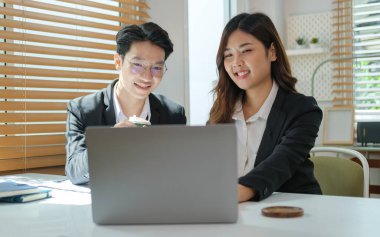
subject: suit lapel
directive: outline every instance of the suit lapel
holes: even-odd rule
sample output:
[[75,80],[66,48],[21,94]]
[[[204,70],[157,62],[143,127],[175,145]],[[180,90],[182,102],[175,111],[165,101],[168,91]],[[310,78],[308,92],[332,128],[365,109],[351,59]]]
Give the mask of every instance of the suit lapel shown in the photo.
[[283,124],[286,119],[286,114],[279,109],[284,101],[285,99],[283,89],[279,88],[277,95],[269,115],[265,130],[258,151],[255,163],[255,166],[262,162],[263,160],[271,154],[274,148],[277,144],[279,140],[279,137],[282,131]]
[[151,124],[159,124],[161,115],[161,104],[159,100],[152,94],[149,95],[149,100],[151,112],[151,116],[150,120]]
[[104,108],[104,114],[103,114],[106,125],[108,125],[112,126],[116,124],[116,119],[114,107],[113,96],[114,87],[118,80],[115,80],[114,82],[109,85],[108,86],[106,89],[103,101],[105,107]]

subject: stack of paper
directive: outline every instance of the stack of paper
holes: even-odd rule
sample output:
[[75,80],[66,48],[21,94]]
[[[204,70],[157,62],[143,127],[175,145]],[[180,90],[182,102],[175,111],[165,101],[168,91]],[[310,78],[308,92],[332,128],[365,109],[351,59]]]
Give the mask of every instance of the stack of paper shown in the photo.
[[11,181],[8,181],[4,182],[0,182],[0,202],[16,202],[20,203],[43,199],[46,198],[51,197],[51,190],[47,189],[41,189],[35,186],[33,186],[26,184],[19,183]]

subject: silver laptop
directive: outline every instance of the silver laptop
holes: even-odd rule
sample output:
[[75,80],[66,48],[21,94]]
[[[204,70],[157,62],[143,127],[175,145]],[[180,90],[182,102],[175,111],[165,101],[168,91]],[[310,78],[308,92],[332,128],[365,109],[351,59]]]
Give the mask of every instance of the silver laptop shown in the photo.
[[237,189],[237,157],[236,132],[235,125],[192,126],[171,125],[130,128],[89,127],[86,132],[92,202],[92,213],[94,222],[98,224],[159,224],[196,223],[233,223],[237,221],[238,212]]

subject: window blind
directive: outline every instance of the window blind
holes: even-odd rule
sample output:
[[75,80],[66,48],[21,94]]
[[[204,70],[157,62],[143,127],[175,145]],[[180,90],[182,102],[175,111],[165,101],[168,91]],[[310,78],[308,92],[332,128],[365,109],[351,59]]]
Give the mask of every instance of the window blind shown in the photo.
[[121,25],[144,23],[149,16],[146,12],[149,6],[144,2],[136,0],[62,0],[58,1],[50,0],[0,0],[0,154],[0,171],[19,170],[26,170],[43,167],[60,166],[65,165],[65,136],[66,108],[68,100],[94,92],[107,86],[109,82],[117,77],[113,62],[113,55],[115,51],[115,36]]
[[354,81],[354,93],[356,116],[356,121],[369,121],[380,120],[380,0],[352,0],[354,44],[353,48],[355,60],[353,61],[354,71],[353,69]]
[[332,3],[334,4],[333,11],[333,37],[332,42],[333,72],[333,88],[332,92],[334,96],[333,101],[333,106],[338,106],[353,107],[353,97],[352,60],[352,21],[351,0],[337,0]]

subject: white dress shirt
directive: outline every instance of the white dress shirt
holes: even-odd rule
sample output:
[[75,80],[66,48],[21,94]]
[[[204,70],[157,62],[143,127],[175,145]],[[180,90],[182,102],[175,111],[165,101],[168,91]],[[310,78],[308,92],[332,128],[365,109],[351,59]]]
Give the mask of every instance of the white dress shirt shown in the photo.
[[258,112],[249,118],[245,122],[242,106],[241,100],[238,101],[236,105],[236,110],[231,118],[236,121],[235,122],[237,128],[238,150],[238,176],[240,177],[245,175],[253,169],[260,144],[265,130],[268,117],[277,94],[278,86],[274,81],[270,92],[264,103]]
[[[116,89],[114,89],[113,96],[114,106],[116,121],[116,123],[118,123],[126,119],[129,119],[128,116],[127,116],[122,112],[121,107],[116,94]],[[149,121],[150,121],[151,115],[150,105],[149,101],[149,97],[147,97],[145,101],[144,106],[142,112],[138,117],[143,118]]]

